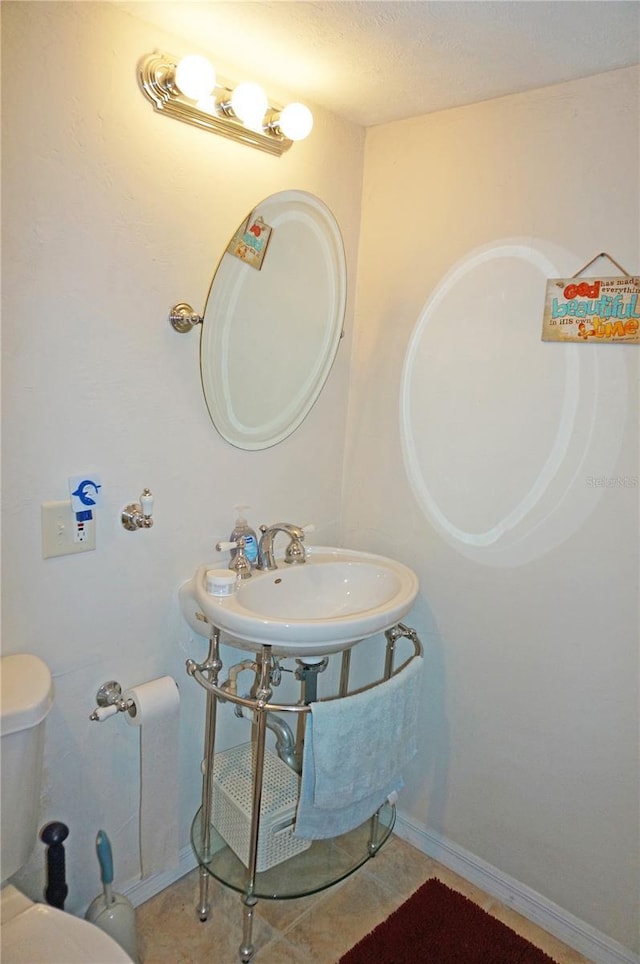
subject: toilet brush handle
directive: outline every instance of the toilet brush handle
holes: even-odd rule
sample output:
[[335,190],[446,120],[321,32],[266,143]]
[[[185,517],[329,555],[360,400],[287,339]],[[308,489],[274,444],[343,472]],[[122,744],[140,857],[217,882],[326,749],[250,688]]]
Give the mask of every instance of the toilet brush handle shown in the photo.
[[69,828],[63,823],[55,821],[46,825],[41,831],[40,838],[47,846],[47,884],[44,894],[46,900],[49,905],[62,910],[68,893],[66,880],[65,852],[63,843],[69,834]]
[[101,875],[101,881],[105,886],[113,884],[113,862],[111,846],[108,836],[103,830],[99,830],[96,839],[96,850],[100,867]]
[[105,906],[107,908],[114,903],[115,900],[112,889],[112,885],[114,876],[113,869],[113,861],[110,841],[105,831],[99,829],[96,839],[96,850],[100,867]]

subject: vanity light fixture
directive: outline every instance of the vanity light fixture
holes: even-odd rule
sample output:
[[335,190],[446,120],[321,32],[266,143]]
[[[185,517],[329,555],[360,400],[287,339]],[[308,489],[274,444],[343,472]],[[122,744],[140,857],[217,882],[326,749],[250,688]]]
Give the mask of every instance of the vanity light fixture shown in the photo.
[[266,94],[258,84],[246,82],[234,87],[216,77],[216,69],[203,57],[194,54],[177,61],[172,55],[157,51],[144,57],[139,63],[139,78],[142,91],[156,110],[187,123],[206,129],[278,156],[288,150],[293,142],[308,137],[313,125],[313,118],[310,110],[303,104],[291,103],[282,108],[269,104]]

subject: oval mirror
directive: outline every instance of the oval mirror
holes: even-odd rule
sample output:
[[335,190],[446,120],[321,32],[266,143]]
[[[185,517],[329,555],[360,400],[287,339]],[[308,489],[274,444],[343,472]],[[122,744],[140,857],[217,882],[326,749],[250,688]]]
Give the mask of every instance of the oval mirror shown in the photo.
[[215,271],[205,306],[200,351],[201,378],[207,406],[215,427],[226,440],[238,447],[251,450],[271,447],[288,436],[301,424],[320,394],[332,366],[341,337],[346,301],[346,264],[342,239],[336,220],[323,202],[305,191],[283,191],[263,200],[239,226]]

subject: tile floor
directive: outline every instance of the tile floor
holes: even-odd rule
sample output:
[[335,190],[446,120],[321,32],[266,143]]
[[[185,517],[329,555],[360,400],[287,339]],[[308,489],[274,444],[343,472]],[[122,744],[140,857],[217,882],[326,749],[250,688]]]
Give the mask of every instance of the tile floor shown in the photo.
[[[313,896],[285,901],[260,900],[256,906],[253,931],[256,964],[336,964],[345,952],[408,898],[426,879],[436,876],[444,883],[463,894],[549,955],[559,964],[588,964],[587,959],[397,837],[393,835],[378,855],[345,881]],[[238,947],[242,939],[242,907],[240,895],[211,879],[209,888],[212,910],[209,920],[201,924],[195,912],[199,889],[199,876],[195,870],[138,908],[137,917],[141,956],[145,964],[235,964],[239,963]]]

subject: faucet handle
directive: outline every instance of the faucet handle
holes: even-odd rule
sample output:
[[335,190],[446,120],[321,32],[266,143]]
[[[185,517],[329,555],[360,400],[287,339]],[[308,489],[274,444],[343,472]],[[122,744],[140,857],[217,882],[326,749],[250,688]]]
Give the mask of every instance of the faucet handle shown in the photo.
[[301,534],[299,538],[292,537],[286,550],[284,560],[286,564],[301,564],[306,562],[306,554],[303,542],[306,533],[314,532],[316,526],[310,523],[304,526],[299,527]]
[[220,552],[233,549],[238,549],[230,563],[228,568],[237,573],[240,579],[246,579],[252,577],[251,566],[245,554],[245,540],[244,536],[236,541],[221,541],[216,544],[216,550]]
[[301,541],[297,539],[292,539],[286,549],[284,560],[286,564],[295,564],[304,563],[306,560],[306,553]]

